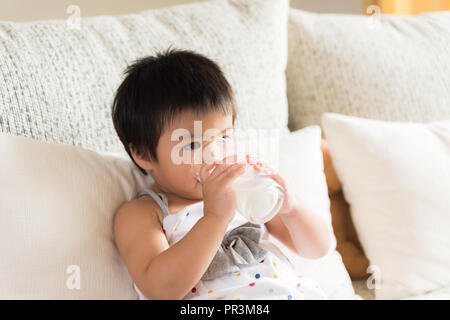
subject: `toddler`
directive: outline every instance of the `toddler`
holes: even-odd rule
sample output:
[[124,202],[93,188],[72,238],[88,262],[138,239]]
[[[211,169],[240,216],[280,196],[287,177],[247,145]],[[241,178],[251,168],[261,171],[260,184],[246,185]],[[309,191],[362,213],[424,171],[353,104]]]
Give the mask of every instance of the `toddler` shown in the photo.
[[[234,123],[237,113],[235,98],[231,87],[218,65],[207,57],[188,50],[169,49],[155,55],[139,59],[126,69],[125,78],[117,90],[112,107],[113,122],[118,135],[132,161],[143,174],[150,174],[154,183],[119,208],[114,219],[114,237],[118,249],[134,282],[134,287],[141,299],[327,299],[317,282],[296,272],[286,257],[269,239],[268,234],[274,236],[294,252],[305,258],[315,259],[323,256],[329,251],[331,240],[327,223],[313,210],[307,209],[300,199],[290,193],[288,184],[272,167],[248,155],[245,160],[238,161],[235,155],[222,158],[215,149],[207,147],[219,141],[225,144],[232,141]],[[249,166],[268,175],[282,186],[285,193],[284,202],[276,216],[264,224],[249,223],[236,209],[235,195],[231,183],[246,170]],[[192,163],[200,152],[201,166],[198,179],[192,172]],[[213,161],[205,161],[205,150]],[[195,127],[201,121],[201,130]]]

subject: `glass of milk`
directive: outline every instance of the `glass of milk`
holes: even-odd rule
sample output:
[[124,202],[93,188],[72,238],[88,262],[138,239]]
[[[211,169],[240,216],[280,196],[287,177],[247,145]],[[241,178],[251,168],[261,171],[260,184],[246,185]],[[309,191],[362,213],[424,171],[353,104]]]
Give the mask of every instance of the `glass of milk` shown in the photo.
[[251,222],[257,224],[261,224],[269,221],[279,212],[284,200],[284,192],[282,187],[274,180],[262,172],[261,171],[257,171],[250,165],[248,165],[245,172],[236,178],[232,183],[232,187],[235,192],[237,209],[241,215]]
[[[245,218],[249,221],[256,224],[262,224],[272,219],[278,212],[283,204],[285,195],[282,187],[274,180],[261,171],[256,171],[252,165],[248,164],[245,172],[237,177],[232,183],[232,187],[235,192],[237,211]],[[201,164],[192,164],[192,172],[195,178],[200,182],[199,173]],[[229,152],[219,156],[222,160]],[[238,155],[238,159],[244,159],[243,157]],[[215,169],[213,168],[211,172]]]

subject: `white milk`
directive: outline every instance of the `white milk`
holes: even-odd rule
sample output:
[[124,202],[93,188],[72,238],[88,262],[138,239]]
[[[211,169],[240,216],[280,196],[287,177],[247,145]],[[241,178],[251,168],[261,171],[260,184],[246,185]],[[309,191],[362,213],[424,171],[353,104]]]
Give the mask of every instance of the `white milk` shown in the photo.
[[262,224],[272,219],[277,214],[283,203],[284,199],[284,192],[282,187],[275,181],[263,173],[255,171],[251,165],[247,165],[246,171],[235,179],[233,182],[232,187],[235,192],[237,209],[241,215],[251,222],[257,224]]

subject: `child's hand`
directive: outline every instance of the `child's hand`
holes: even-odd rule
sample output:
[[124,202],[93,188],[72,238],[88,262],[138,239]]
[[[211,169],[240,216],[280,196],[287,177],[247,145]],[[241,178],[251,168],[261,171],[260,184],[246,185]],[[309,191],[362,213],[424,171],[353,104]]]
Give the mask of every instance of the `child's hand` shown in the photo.
[[[224,221],[228,224],[234,218],[236,207],[236,203],[234,191],[231,186],[232,182],[240,175],[245,172],[246,162],[236,162],[237,158],[236,154],[231,156],[227,157],[218,163],[216,162],[212,164],[203,164],[200,170],[200,182],[202,183],[202,187],[204,206],[204,216],[217,218]],[[210,172],[213,167],[215,167],[214,171]]]
[[278,174],[277,170],[265,163],[260,162],[255,158],[247,154],[246,157],[247,163],[253,166],[253,168],[257,171],[263,172],[274,180],[281,185],[284,191],[285,195],[283,204],[278,213],[281,214],[286,214],[292,211],[296,204],[296,199],[289,191],[289,187],[287,183],[283,177],[279,174]]

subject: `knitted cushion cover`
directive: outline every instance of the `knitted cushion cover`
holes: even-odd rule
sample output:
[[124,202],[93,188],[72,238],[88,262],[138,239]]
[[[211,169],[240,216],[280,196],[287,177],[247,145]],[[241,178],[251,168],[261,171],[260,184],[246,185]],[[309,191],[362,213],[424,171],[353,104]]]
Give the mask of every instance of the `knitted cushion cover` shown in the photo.
[[168,47],[193,50],[209,57],[219,64],[235,91],[239,112],[236,122],[236,128],[269,128],[287,132],[287,106],[285,74],[287,59],[287,21],[289,4],[287,0],[274,1],[262,0],[213,0],[136,13],[112,16],[81,17],[78,29],[64,20],[51,20],[22,23],[0,22],[0,131],[35,139],[74,145],[98,151],[125,153],[113,126],[111,118],[111,105],[115,91],[122,80],[124,68],[138,58],[153,54]]
[[406,121],[425,122],[450,118],[450,11],[428,13],[415,16],[403,16],[383,15],[371,17],[360,15],[330,14],[315,14],[291,8],[289,13],[288,42],[288,64],[286,72],[289,107],[289,128],[293,130],[315,124],[320,124],[320,116],[324,111],[389,121]]

